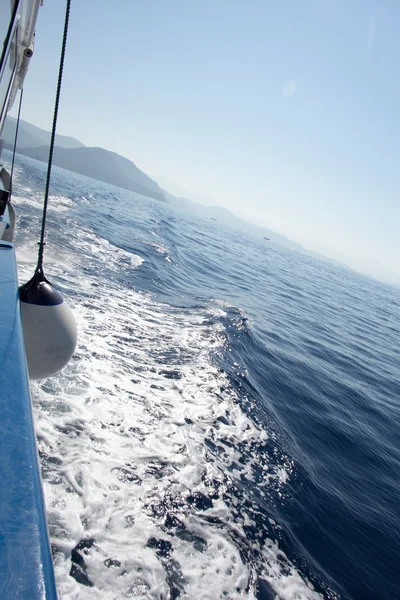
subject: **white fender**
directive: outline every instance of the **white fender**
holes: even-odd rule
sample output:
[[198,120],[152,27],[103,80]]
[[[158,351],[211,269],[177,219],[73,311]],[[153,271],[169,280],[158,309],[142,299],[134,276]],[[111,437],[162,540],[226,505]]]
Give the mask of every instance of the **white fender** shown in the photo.
[[43,272],[34,276],[32,280],[20,288],[20,302],[21,316],[28,368],[30,379],[42,379],[58,373],[68,362],[75,351],[77,340],[77,329],[74,315],[61,296],[44,277]]

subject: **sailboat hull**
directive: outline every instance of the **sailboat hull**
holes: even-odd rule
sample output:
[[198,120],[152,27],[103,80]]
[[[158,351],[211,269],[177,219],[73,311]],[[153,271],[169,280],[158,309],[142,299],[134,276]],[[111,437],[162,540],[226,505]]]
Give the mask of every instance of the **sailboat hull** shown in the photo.
[[10,600],[57,599],[52,562],[33,422],[24,344],[21,323],[14,247],[11,243],[0,242],[0,271],[2,275],[0,283],[1,310],[0,317],[0,402],[1,408],[0,431],[0,471],[1,475],[0,496],[1,525],[0,530],[0,562],[2,566],[0,581],[0,598]]

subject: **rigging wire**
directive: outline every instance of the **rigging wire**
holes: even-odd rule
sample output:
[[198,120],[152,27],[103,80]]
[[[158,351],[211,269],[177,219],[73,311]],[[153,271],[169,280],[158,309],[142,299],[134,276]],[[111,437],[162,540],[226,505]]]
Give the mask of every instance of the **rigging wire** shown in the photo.
[[45,235],[47,212],[49,191],[52,165],[54,149],[56,129],[61,89],[65,54],[69,21],[71,0],[67,0],[62,44],[59,69],[57,88],[52,127],[51,138],[49,152],[48,167],[46,180],[46,184],[43,208],[40,240],[39,244],[38,259],[36,270],[36,273],[43,273],[43,255],[45,243],[44,239]]
[[23,89],[20,90],[20,95],[18,113],[16,127],[14,143],[12,162],[11,168],[10,183],[10,201],[11,199],[12,193],[13,177],[14,167],[15,157],[17,145],[19,126],[20,122],[20,118],[22,103],[23,93]]

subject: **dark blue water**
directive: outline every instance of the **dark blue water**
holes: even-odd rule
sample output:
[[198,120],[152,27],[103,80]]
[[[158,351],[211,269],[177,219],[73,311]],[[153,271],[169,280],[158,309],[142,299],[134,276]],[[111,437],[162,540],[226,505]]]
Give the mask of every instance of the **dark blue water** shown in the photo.
[[[400,291],[336,265],[279,247],[265,240],[186,213],[165,204],[55,168],[52,191],[55,198],[49,224],[48,256],[79,253],[79,276],[94,286],[91,292],[74,289],[70,271],[56,272],[55,281],[78,303],[90,305],[90,295],[103,287],[128,290],[148,298],[165,313],[165,319],[188,319],[201,314],[203,327],[218,328],[220,344],[209,344],[210,367],[225,380],[215,398],[227,388],[235,397],[235,404],[256,429],[266,433],[264,441],[236,441],[237,460],[228,465],[226,482],[202,475],[207,492],[170,496],[162,535],[183,537],[184,525],[171,524],[171,506],[177,519],[180,511],[198,513],[210,529],[230,538],[249,574],[246,585],[227,580],[227,593],[206,591],[203,597],[299,598],[313,597],[295,586],[281,586],[295,572],[322,597],[361,600],[397,600],[400,596],[400,378],[399,355],[400,323]],[[21,205],[17,243],[32,249],[39,216],[40,191],[43,187],[44,165],[19,157],[17,199]],[[145,591],[131,595],[147,598],[190,598],[189,571],[175,550],[175,558],[160,559],[167,574],[169,592]],[[229,452],[229,434],[222,443],[217,433],[231,422],[229,410],[202,439],[205,465],[219,466],[223,452]],[[170,380],[180,370],[183,358],[175,356],[173,343],[168,352],[157,356],[158,374]],[[79,240],[90,234],[91,238],[108,242],[106,258],[100,266],[82,253],[90,251],[90,245],[80,246]],[[280,547],[279,574],[265,576],[265,553],[270,539]],[[229,508],[232,521],[241,524],[236,536],[211,509],[220,502]],[[143,345],[163,336],[161,324],[150,333]],[[196,436],[193,416],[184,424],[187,437]],[[144,260],[132,270],[126,266],[129,254]],[[114,265],[112,256],[122,252],[119,266]],[[176,583],[177,562],[180,566],[180,584]],[[158,546],[154,539],[147,547]],[[79,377],[79,361],[74,373]],[[140,348],[140,336],[134,344]]]

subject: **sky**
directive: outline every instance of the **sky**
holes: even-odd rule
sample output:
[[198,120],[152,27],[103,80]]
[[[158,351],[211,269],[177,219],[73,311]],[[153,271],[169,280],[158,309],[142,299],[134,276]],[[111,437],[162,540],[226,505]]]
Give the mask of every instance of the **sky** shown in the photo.
[[[203,0],[73,0],[57,133],[74,136],[85,144],[101,146],[126,156],[149,175],[163,175],[183,188],[205,196],[243,216],[300,239],[326,245],[351,256],[378,261],[400,274],[400,82],[398,60],[400,53],[400,3],[396,0]],[[46,0],[39,12],[34,56],[25,84],[22,118],[48,130],[51,126],[65,6],[63,0]]]

